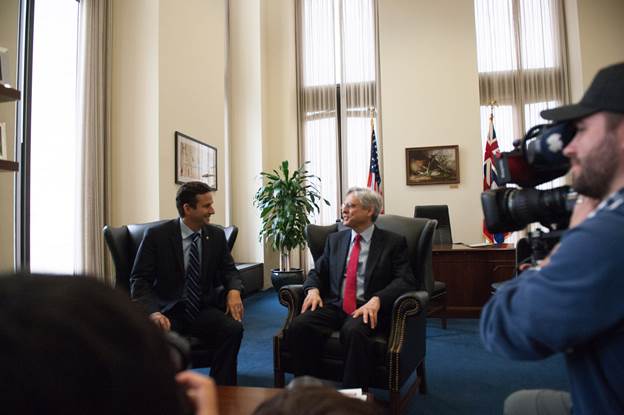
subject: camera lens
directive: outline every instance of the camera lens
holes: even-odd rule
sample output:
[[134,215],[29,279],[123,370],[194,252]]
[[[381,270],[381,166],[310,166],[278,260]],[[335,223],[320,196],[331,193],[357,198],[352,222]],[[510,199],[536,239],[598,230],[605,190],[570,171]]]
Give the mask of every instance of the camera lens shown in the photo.
[[547,190],[540,190],[531,188],[525,189],[504,188],[482,193],[482,204],[486,222],[486,226],[490,232],[516,231],[522,229],[531,223],[537,222],[549,227],[560,229],[567,226],[573,207],[576,194],[567,186]]

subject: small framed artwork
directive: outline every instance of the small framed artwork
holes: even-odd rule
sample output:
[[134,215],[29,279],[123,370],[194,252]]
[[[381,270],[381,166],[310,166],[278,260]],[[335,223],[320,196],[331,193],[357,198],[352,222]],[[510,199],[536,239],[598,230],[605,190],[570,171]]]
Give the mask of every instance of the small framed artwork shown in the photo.
[[452,184],[460,182],[459,169],[459,156],[458,145],[450,145],[446,146],[441,146],[406,148],[406,185]]
[[6,123],[2,122],[0,122],[0,159],[6,160],[8,157],[7,137],[6,130]]
[[175,183],[182,184],[191,181],[200,181],[205,183],[217,191],[217,149],[214,147],[182,133],[177,131],[175,133]]

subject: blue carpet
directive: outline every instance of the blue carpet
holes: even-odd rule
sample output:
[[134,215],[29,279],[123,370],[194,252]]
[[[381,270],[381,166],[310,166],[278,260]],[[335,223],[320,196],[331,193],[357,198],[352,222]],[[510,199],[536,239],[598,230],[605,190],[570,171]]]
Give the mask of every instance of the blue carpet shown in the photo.
[[[538,362],[525,362],[511,361],[487,352],[481,344],[478,332],[478,319],[450,319],[447,330],[441,329],[438,318],[428,321],[427,332],[426,370],[428,385],[428,394],[415,396],[409,407],[408,414],[501,414],[504,398],[517,389],[544,388],[570,390],[563,358],[559,355]],[[245,299],[244,335],[239,356],[238,369],[239,386],[273,387],[273,365],[272,338],[282,325],[288,311],[279,303],[276,292],[270,289]]]

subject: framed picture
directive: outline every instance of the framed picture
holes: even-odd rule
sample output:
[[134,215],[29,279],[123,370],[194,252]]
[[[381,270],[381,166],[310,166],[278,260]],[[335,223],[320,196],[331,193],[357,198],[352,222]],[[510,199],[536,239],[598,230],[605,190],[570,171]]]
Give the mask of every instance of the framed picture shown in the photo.
[[447,146],[441,146],[406,148],[406,185],[452,184],[460,182],[459,169],[459,158],[458,145],[451,145]]
[[0,159],[5,159],[5,161],[8,157],[7,137],[6,130],[6,123],[2,122],[0,122]]
[[182,184],[191,181],[201,181],[209,185],[215,190],[217,190],[217,150],[216,148],[191,137],[180,132],[175,131],[175,183]]

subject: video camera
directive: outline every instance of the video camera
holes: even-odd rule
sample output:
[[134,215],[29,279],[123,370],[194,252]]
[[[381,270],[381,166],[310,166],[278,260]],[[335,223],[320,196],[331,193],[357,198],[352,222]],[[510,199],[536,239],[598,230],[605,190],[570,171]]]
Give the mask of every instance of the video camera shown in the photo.
[[[558,238],[562,230],[566,229],[576,200],[576,193],[568,185],[548,190],[539,190],[534,187],[552,180],[566,174],[570,167],[569,161],[563,154],[563,150],[576,134],[576,128],[570,121],[552,124],[543,124],[532,127],[522,139],[514,142],[514,149],[510,152],[499,153],[494,159],[497,174],[496,183],[499,188],[481,193],[481,200],[487,229],[493,233],[521,230],[530,223],[538,222],[551,231],[545,234],[540,232],[533,236],[536,240],[532,246],[547,238]],[[508,184],[516,184],[522,188],[504,187]]]

